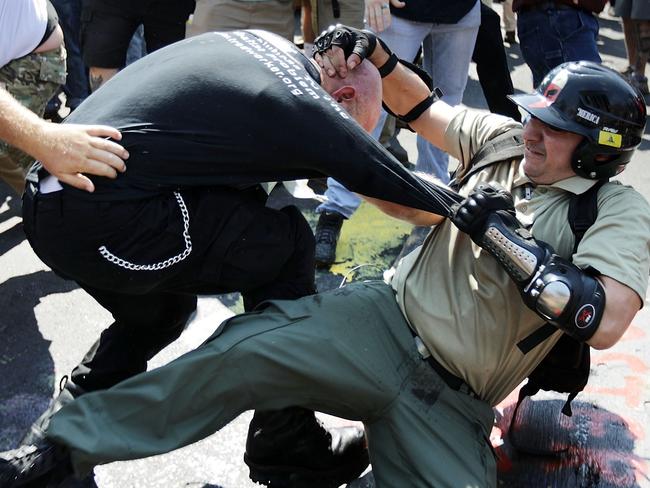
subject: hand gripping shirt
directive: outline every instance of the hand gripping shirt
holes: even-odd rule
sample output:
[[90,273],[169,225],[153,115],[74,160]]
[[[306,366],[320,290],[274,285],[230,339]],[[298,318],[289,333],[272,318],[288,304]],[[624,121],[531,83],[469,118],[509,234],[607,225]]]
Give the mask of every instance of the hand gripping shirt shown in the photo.
[[[432,229],[423,245],[400,261],[392,282],[402,311],[435,358],[451,372],[465,380],[481,398],[493,405],[498,404],[525,379],[560,337],[559,331],[525,355],[515,345],[545,322],[524,304],[515,285],[496,260],[447,220]],[[590,266],[634,290],[644,302],[650,267],[650,207],[644,197],[632,188],[616,182],[608,182],[598,192],[598,218],[585,234],[572,261],[581,268]],[[522,171],[522,161],[517,159],[492,164],[472,175],[460,191],[466,197],[479,182],[497,182],[513,193],[518,220],[530,229],[535,238],[547,242],[564,258],[570,259],[575,240],[568,221],[568,208],[571,195],[585,192],[596,182],[575,176],[550,185],[533,185]],[[519,124],[501,116],[466,110],[456,115],[444,135],[450,152],[462,164],[461,174],[466,173],[469,161],[483,143]]]
[[126,172],[113,179],[91,176],[97,190],[92,193],[65,187],[79,198],[98,200],[119,200],[143,198],[159,193],[198,187],[225,186],[239,188],[261,183],[332,175],[352,191],[428,210],[436,210],[436,199],[429,196],[432,185],[413,176],[375,141],[321,88],[319,71],[292,43],[264,31],[209,32],[181,41],[154,52],[126,68],[89,97],[66,121],[70,123],[105,124],[118,128],[123,134],[122,144],[130,153]]

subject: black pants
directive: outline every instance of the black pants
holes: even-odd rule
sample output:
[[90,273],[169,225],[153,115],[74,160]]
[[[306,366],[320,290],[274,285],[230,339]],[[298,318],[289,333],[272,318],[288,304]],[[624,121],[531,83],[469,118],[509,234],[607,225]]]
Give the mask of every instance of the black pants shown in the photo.
[[143,25],[147,52],[151,52],[177,41],[184,39],[185,35],[186,22],[195,7],[195,0],[83,0],[81,16],[81,44],[84,62],[90,67],[113,68],[123,68],[126,62],[126,55],[130,40],[139,25]]
[[476,64],[479,81],[489,108],[491,112],[507,116],[520,122],[521,118],[517,105],[506,96],[515,93],[506,56],[501,32],[499,15],[489,7],[481,3],[481,23],[478,32],[472,59]]
[[72,381],[86,391],[107,388],[146,369],[146,361],[179,336],[196,306],[196,294],[241,291],[248,311],[265,299],[297,298],[314,292],[314,239],[309,225],[296,207],[275,210],[264,207],[265,196],[255,189],[244,191],[221,188],[188,190],[141,200],[119,202],[97,202],[72,196],[64,190],[49,194],[40,194],[29,187],[23,199],[24,228],[30,243],[39,257],[59,275],[74,280],[112,314],[115,321],[104,332],[72,374]]

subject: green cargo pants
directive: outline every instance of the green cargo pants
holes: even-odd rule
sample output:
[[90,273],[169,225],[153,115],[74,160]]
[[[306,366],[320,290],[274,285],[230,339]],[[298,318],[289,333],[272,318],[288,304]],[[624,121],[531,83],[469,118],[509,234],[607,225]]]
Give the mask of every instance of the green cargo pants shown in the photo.
[[[66,52],[62,45],[60,48],[41,53],[32,53],[14,60],[0,68],[0,86],[9,92],[15,99],[40,117],[42,117],[47,104],[66,79]],[[24,187],[24,175],[35,159],[20,150],[0,141],[0,178],[6,181],[18,194],[22,194]]]
[[71,448],[74,469],[80,476],[97,464],[157,455],[192,443],[212,434],[247,409],[271,410],[297,405],[365,423],[375,480],[378,487],[494,487],[496,483],[495,460],[487,438],[494,420],[490,405],[449,389],[417,352],[414,341],[390,287],[382,282],[362,283],[292,301],[270,301],[262,311],[236,316],[226,321],[205,344],[161,368],[135,376],[106,391],[86,394],[62,409],[53,419],[47,435]]

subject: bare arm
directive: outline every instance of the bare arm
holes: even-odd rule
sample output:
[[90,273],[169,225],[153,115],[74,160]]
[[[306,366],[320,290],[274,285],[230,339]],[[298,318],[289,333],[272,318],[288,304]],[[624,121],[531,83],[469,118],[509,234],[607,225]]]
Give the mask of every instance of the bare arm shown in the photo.
[[89,126],[68,124],[58,125],[43,120],[20,104],[5,90],[0,89],[0,139],[24,151],[43,163],[46,169],[64,183],[88,191],[94,191],[94,185],[83,173],[115,178],[118,171],[125,171],[126,167],[123,160],[128,158],[128,152],[117,143],[104,139],[105,136],[119,141],[122,135],[114,128],[98,125]]
[[606,304],[602,319],[598,328],[594,334],[587,342],[592,347],[596,349],[606,349],[611,347],[617,343],[631,323],[642,304],[639,295],[627,286],[607,276],[600,276],[599,279],[605,289],[606,295]]
[[363,198],[380,209],[384,213],[394,218],[405,221],[418,226],[429,226],[436,225],[442,222],[445,217],[421,210],[382,200],[374,198],[368,197],[362,195]]
[[[440,223],[447,217],[422,210],[363,195],[358,195],[363,198],[386,214],[394,218],[405,221],[412,224],[420,226],[432,226]],[[443,185],[443,183],[430,174],[415,172],[419,177],[428,181],[434,184]]]

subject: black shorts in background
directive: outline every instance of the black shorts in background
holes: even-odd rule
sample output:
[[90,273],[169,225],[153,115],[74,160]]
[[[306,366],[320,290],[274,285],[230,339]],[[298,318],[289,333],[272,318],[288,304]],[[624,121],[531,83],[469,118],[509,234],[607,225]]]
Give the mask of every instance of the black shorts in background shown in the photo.
[[181,40],[185,37],[186,22],[195,7],[195,0],[84,0],[81,15],[81,47],[84,61],[88,67],[111,68],[120,69],[125,66],[126,54],[131,38],[139,25],[143,24],[147,52],[152,52],[171,43]]

